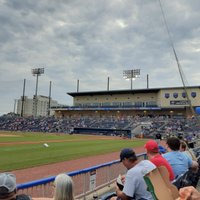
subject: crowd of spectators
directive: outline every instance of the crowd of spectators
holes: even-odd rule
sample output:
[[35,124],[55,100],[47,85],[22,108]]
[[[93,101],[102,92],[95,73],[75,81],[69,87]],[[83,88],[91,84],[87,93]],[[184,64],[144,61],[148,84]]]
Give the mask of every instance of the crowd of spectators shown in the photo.
[[[72,127],[91,127],[102,128],[101,124],[105,124],[106,129],[110,126],[114,128],[118,126],[122,128],[133,127],[146,124],[149,126],[144,128],[145,130],[154,133],[154,136],[159,135],[156,133],[162,133],[160,138],[169,136],[166,140],[166,146],[167,152],[162,155],[159,151],[159,145],[155,140],[151,140],[146,143],[144,147],[146,148],[148,160],[139,161],[136,156],[134,151],[132,149],[128,148],[123,149],[120,154],[120,160],[127,169],[128,170],[125,178],[123,191],[116,185],[116,193],[112,200],[119,199],[132,199],[133,197],[136,199],[149,200],[153,199],[147,190],[143,176],[159,166],[165,166],[169,174],[169,180],[171,181],[175,179],[186,172],[190,169],[197,171],[199,166],[198,162],[186,154],[187,144],[180,140],[180,139],[189,141],[198,136],[198,124],[194,123],[193,119],[172,119],[161,117],[150,118],[148,117],[131,117],[129,116],[120,118],[115,116],[110,117],[96,118],[88,116],[82,117],[72,117],[57,119],[54,117],[28,117],[24,118],[16,116],[2,116],[0,119],[0,130],[36,132],[51,132],[68,133]],[[74,199],[73,194],[73,183],[70,177],[64,174],[56,176],[55,182],[54,200],[63,199],[59,197],[63,195],[65,196],[69,195],[67,199],[72,200]],[[7,195],[14,195],[13,200],[20,200],[17,194],[15,187],[16,185],[14,176],[9,174],[0,174],[0,200],[2,195],[7,198]],[[195,194],[199,198],[200,194],[193,188],[191,187],[180,190],[181,197],[189,193],[189,198],[184,199],[196,199],[191,197]],[[8,188],[5,184],[5,179],[13,182],[12,188]],[[45,200],[43,198],[35,200]],[[63,192],[60,188],[64,188]],[[191,136],[189,139],[187,135]],[[28,198],[30,197],[26,196],[24,197]],[[3,182],[1,186],[1,181]]]
[[[152,164],[157,168],[164,167],[166,172],[166,173],[162,170],[159,171],[159,173],[165,173],[161,175],[165,183],[168,176],[170,182],[166,184],[167,188],[164,189],[172,191],[173,195],[173,199],[180,200],[191,200],[200,199],[200,193],[195,188],[199,182],[200,173],[199,172],[199,160],[194,154],[190,154],[192,150],[188,148],[187,144],[182,140],[177,137],[172,136],[172,137],[167,138],[165,147],[166,147],[167,152],[163,153],[159,152],[159,141],[153,140],[149,140],[144,146],[146,150],[147,157]],[[144,189],[143,181],[145,181],[143,172],[151,173],[155,168],[153,168],[147,164],[145,164],[146,169],[139,165],[142,161],[138,162],[135,157],[132,149],[123,149],[120,154],[120,159],[123,164],[128,170],[126,176],[121,176],[121,180],[124,184],[124,188],[120,189],[117,183],[116,186],[116,193],[112,194],[114,197],[111,198],[111,200],[117,200],[140,199],[149,200],[153,197],[149,197],[146,191],[151,191],[152,196],[157,194],[160,195],[157,189],[162,186],[157,185],[159,182],[159,178],[153,178],[154,182],[156,179],[157,181],[151,184],[154,188],[152,193],[152,188]],[[149,186],[149,181],[146,182],[146,187]],[[141,173],[143,175],[140,177]],[[177,183],[181,183],[180,185]],[[157,191],[158,193],[154,192]],[[133,173],[136,172],[136,174]]]
[[186,138],[187,141],[191,141],[200,135],[199,129],[199,125],[194,119],[178,118],[171,118],[164,116],[157,116],[153,117],[143,116],[101,116],[73,116],[62,118],[57,118],[53,116],[47,117],[21,117],[14,115],[5,115],[0,117],[0,130],[13,131],[39,132],[62,133],[72,133],[74,128],[92,128],[101,129],[99,128],[108,129],[127,129],[132,131],[139,126],[141,127],[141,132],[144,137],[155,138],[155,134],[160,134],[162,138],[166,138],[173,135]]
[[48,117],[28,117],[8,116],[1,116],[0,119],[0,130],[17,131],[22,131],[43,132],[50,132],[69,133],[74,127],[83,128],[123,128],[130,124],[132,122],[128,119],[120,119],[112,117],[108,118],[89,117],[89,116],[74,117],[56,118],[54,116]]
[[[158,141],[152,140],[147,141],[144,146],[146,150],[148,160],[139,161],[135,155],[134,150],[130,148],[126,148],[121,151],[120,156],[120,160],[127,169],[127,174],[119,176],[117,179],[114,193],[108,193],[103,200],[130,200],[134,199],[143,200],[162,199],[161,196],[162,195],[159,191],[165,190],[170,191],[164,199],[191,200],[200,199],[200,193],[194,188],[196,187],[200,177],[199,170],[199,163],[187,154],[185,152],[188,148],[186,143],[178,138],[173,136],[167,139],[166,144],[167,152],[163,154],[159,150]],[[183,180],[182,185],[177,185],[177,180]],[[146,181],[145,176],[152,177],[152,179],[148,178],[148,181]],[[161,184],[161,179],[163,179],[163,185],[158,185]],[[190,174],[190,176],[185,176],[185,174]],[[156,169],[158,173],[154,173]],[[120,177],[121,181],[118,181],[119,177]]]
[[[145,116],[96,116],[74,116],[59,118],[53,116],[47,117],[20,117],[16,115],[5,115],[0,117],[0,130],[13,131],[38,132],[61,133],[79,133],[73,130],[77,128],[91,129],[92,128],[97,130],[100,129],[112,129],[114,132],[105,132],[101,133],[101,131],[92,134],[116,135],[120,136],[120,133],[114,130],[130,130],[131,138],[135,136],[138,137],[141,135],[146,138],[155,138],[159,134],[161,138],[165,139],[172,136],[177,136],[183,138],[187,141],[191,142],[198,138],[200,134],[199,129],[199,124],[195,120],[191,119],[187,119],[182,117],[176,118],[170,118],[166,116],[157,116],[153,117]],[[141,127],[138,132],[137,128],[140,127]],[[137,130],[136,134],[134,130]],[[123,135],[122,131],[121,135]]]

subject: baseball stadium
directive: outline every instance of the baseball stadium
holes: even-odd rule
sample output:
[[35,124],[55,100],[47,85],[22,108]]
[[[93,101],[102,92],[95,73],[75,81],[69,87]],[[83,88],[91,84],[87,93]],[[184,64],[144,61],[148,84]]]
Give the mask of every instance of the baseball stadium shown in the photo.
[[1,139],[0,146],[1,151],[0,164],[1,172],[11,172],[15,174],[17,178],[19,193],[26,193],[34,197],[52,197],[52,184],[57,174],[62,173],[66,173],[71,176],[75,184],[75,195],[77,199],[93,199],[97,197],[103,199],[102,195],[113,192],[113,184],[119,174],[125,174],[126,171],[119,159],[120,150],[129,147],[134,149],[139,159],[147,159],[144,144],[150,139],[158,139],[157,134],[161,135],[159,143],[164,146],[167,138],[174,136],[187,141],[189,147],[193,149],[196,156],[198,156],[199,146],[199,125],[198,121],[199,107],[200,86],[192,86],[186,90],[182,87],[168,88],[141,89],[110,91],[77,92],[67,94],[73,97],[73,106],[69,107],[51,107],[55,115],[47,117],[22,117],[10,114],[0,117],[0,135]]
[[[137,89],[132,87],[132,81],[140,76],[140,69],[123,71],[123,78],[131,81],[131,89],[119,89],[120,83],[116,84],[118,90],[110,90],[108,81],[107,90],[99,91],[96,86],[92,91],[79,91],[79,79],[77,83],[77,91],[66,93],[73,101],[71,106],[58,104],[51,96],[51,81],[49,87],[49,96],[38,95],[38,77],[44,73],[44,68],[38,68],[32,69],[32,75],[36,77],[36,89],[32,99],[25,95],[26,78],[24,79],[23,94],[20,99],[15,99],[14,111],[6,114],[0,116],[0,200],[142,200],[193,200],[200,199],[200,87],[198,83],[198,60],[194,63],[194,57],[200,52],[199,43],[198,2],[188,3],[178,1],[165,7],[173,14],[168,16],[171,21],[173,35],[170,31],[161,1],[158,0],[159,12],[153,3],[145,2],[106,1],[101,3],[89,1],[84,3],[80,1],[50,1],[20,3],[16,1],[10,2],[2,1],[2,32],[1,37],[2,47],[2,78],[7,72],[11,78],[4,77],[2,94],[6,93],[11,84],[15,84],[9,92],[15,94],[16,84],[26,70],[27,66],[46,65],[52,70],[44,81],[54,80],[59,88],[72,87],[73,83],[77,76],[83,76],[87,82],[96,74],[100,79],[110,70],[113,76],[119,72],[112,73],[113,69],[117,68],[121,70],[121,65],[128,65],[143,66],[150,71],[156,72],[156,77],[172,87],[149,87],[149,77],[147,73],[147,87]],[[176,52],[175,46],[181,49],[183,63],[187,64],[187,73],[192,72],[195,82],[193,86],[188,85]],[[172,55],[168,52],[169,46],[174,57],[181,80],[181,86],[174,87],[177,78],[172,72],[174,63],[170,61]],[[178,41],[174,44],[172,39],[172,35]],[[84,85],[89,90],[91,82]],[[161,27],[165,27],[166,36]],[[103,73],[99,77],[100,69]],[[188,24],[189,30],[184,26]],[[58,95],[61,90],[57,89]]]

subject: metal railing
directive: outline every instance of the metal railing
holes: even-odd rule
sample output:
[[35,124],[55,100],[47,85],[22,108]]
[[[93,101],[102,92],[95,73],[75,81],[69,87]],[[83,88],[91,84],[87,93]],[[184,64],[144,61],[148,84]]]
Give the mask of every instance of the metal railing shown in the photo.
[[[74,188],[75,197],[79,199],[81,198],[86,200],[86,196],[91,194],[105,187],[110,185],[115,181],[117,176],[120,174],[125,174],[126,170],[122,163],[118,160],[114,160],[114,161],[109,162],[98,165],[80,170],[74,171],[67,173],[73,179],[75,187]],[[55,179],[55,175],[50,177],[41,179],[17,185],[18,192],[19,194],[24,193],[29,195],[33,197],[48,197],[52,198],[53,194],[53,189],[52,185]],[[146,153],[141,153],[143,154],[137,154],[137,157],[141,160],[146,159]]]

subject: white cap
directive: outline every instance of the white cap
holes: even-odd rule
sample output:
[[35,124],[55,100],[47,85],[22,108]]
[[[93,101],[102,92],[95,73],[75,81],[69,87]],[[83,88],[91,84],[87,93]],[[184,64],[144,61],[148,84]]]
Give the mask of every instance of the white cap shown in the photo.
[[[16,178],[14,174],[10,173],[0,173],[0,194],[1,196],[3,192],[4,194],[13,192],[16,188],[17,187],[16,184]],[[5,187],[8,190],[6,191],[5,192]]]

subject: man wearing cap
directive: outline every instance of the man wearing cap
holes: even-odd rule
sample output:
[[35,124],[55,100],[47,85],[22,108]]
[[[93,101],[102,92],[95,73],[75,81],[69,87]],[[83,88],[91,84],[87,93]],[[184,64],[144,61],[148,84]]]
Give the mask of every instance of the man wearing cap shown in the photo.
[[167,160],[159,153],[159,147],[156,141],[152,140],[149,140],[144,146],[146,150],[147,154],[149,160],[158,167],[161,166],[165,166],[167,169],[169,173],[169,180],[172,181],[173,181],[175,177],[174,174],[173,170],[171,166]]
[[31,198],[27,195],[23,194],[19,195],[17,195],[17,191],[16,178],[14,174],[10,173],[0,173],[0,200],[30,200]]
[[127,169],[127,173],[125,177],[124,187],[122,191],[119,188],[116,183],[116,193],[117,197],[112,197],[111,200],[133,200],[131,199],[138,200],[153,200],[151,193],[147,191],[147,187],[143,177],[151,171],[157,167],[151,162],[147,160],[145,160],[139,161],[134,151],[130,148],[126,148],[121,151],[120,156],[120,160]]

